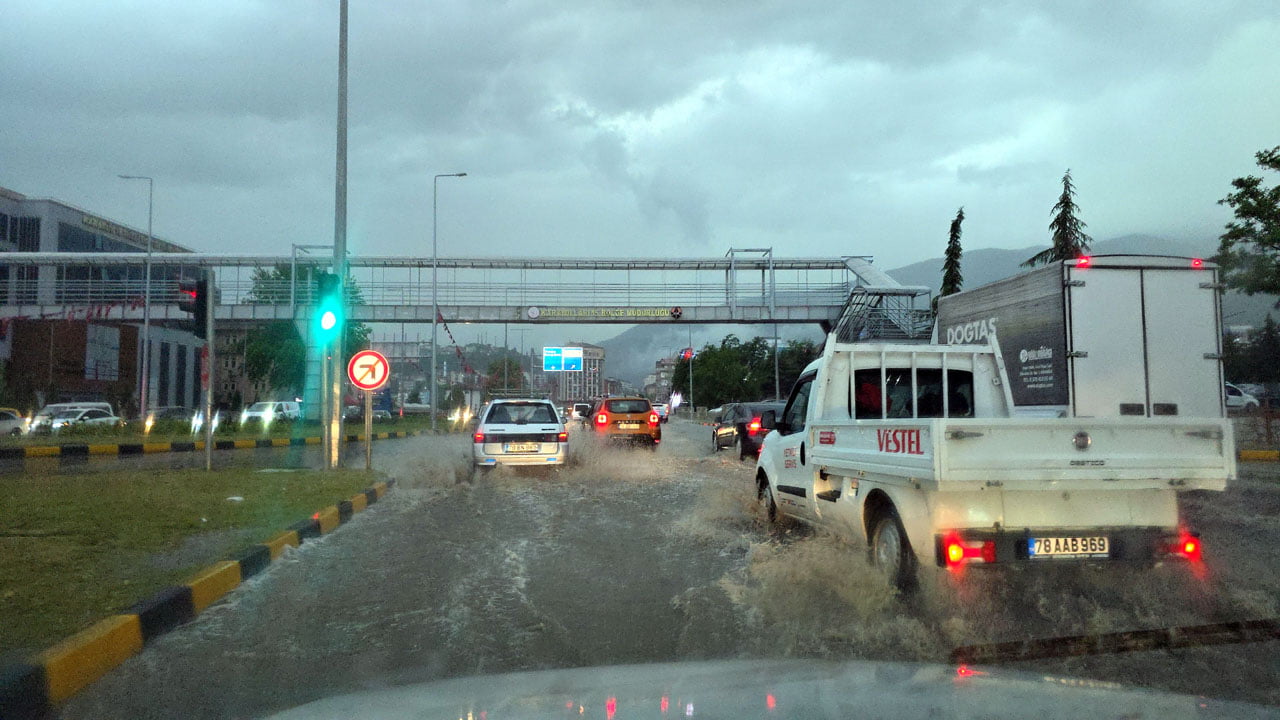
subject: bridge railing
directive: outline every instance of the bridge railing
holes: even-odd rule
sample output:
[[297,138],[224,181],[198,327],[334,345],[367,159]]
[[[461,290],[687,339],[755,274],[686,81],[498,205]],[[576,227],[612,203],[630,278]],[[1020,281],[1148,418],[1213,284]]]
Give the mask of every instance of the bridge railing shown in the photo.
[[[528,305],[561,306],[680,306],[731,305],[745,307],[784,306],[839,304],[850,294],[849,283],[777,283],[772,296],[758,287],[740,286],[731,289],[722,283],[537,283],[441,282],[438,297],[439,304],[486,306]],[[58,304],[63,305],[94,305],[141,301],[146,286],[142,279],[113,280],[39,280],[13,279],[0,283],[0,305]],[[273,281],[228,279],[217,283],[218,302],[225,305],[288,304],[308,305],[314,302],[314,286],[304,282]],[[432,301],[431,283],[395,281],[357,282],[354,293],[359,299],[357,304],[373,306],[429,306]],[[180,293],[178,283],[169,279],[153,280],[150,286],[151,301],[156,304],[177,304]]]

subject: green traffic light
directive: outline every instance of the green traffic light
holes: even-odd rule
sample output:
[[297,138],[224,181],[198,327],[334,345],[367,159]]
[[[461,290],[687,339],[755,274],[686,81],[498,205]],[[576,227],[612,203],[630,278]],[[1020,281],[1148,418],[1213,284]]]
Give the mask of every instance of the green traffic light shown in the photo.
[[331,310],[327,310],[322,313],[320,320],[320,328],[326,331],[332,330],[337,325],[337,317],[335,312]]

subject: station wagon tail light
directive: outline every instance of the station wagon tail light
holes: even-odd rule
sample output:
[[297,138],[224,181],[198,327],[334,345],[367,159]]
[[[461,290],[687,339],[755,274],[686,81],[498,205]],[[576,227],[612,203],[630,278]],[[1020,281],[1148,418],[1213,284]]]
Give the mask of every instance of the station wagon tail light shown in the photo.
[[751,422],[747,425],[748,434],[754,436],[761,430],[761,417],[757,416],[752,418]]
[[562,443],[567,442],[567,431],[562,431],[557,434],[557,441]]
[[604,426],[608,424],[608,417],[606,413],[601,413],[596,416],[595,423],[599,426]]
[[947,567],[952,568],[971,563],[994,563],[996,559],[995,542],[991,540],[966,540],[953,533],[945,537],[941,542],[942,559]]
[[483,432],[474,432],[474,443],[483,443],[485,440],[485,436]]
[[652,426],[659,424],[659,416],[655,413],[650,413],[648,420],[648,424]]

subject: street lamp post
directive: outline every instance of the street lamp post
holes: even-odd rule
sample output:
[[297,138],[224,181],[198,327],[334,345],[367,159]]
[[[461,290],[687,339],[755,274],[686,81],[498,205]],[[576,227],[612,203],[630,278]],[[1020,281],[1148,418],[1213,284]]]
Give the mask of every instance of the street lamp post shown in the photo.
[[433,210],[432,245],[433,249],[432,264],[432,306],[433,310],[432,327],[431,394],[430,398],[431,426],[433,433],[437,428],[437,403],[438,382],[437,371],[438,353],[437,348],[438,344],[437,327],[439,317],[438,300],[438,255],[437,232],[438,179],[442,177],[466,177],[466,172],[438,174],[433,177]]
[[148,235],[144,282],[144,314],[142,330],[142,339],[141,380],[139,396],[139,415],[145,419],[149,404],[150,345],[149,338],[150,310],[150,298],[153,234],[152,230],[153,210],[153,178],[148,176],[128,175],[118,175],[119,178],[129,180],[146,180],[148,184]]

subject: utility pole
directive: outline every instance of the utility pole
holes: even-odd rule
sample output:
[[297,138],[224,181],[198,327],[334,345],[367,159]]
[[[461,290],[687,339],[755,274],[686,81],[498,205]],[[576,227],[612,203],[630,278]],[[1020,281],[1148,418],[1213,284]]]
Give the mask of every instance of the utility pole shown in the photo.
[[[338,92],[335,189],[335,216],[333,258],[333,272],[337,275],[338,290],[345,306],[347,198],[347,117],[348,83],[347,45],[348,27],[348,0],[340,0],[340,18],[338,54]],[[337,469],[339,462],[339,448],[341,433],[341,397],[343,365],[341,358],[345,329],[345,324],[322,351],[332,358],[325,369],[323,395],[327,395],[326,417],[321,418],[325,428],[325,465],[327,469]]]

